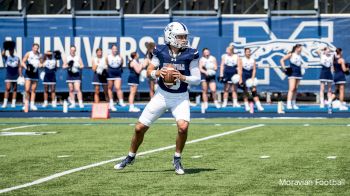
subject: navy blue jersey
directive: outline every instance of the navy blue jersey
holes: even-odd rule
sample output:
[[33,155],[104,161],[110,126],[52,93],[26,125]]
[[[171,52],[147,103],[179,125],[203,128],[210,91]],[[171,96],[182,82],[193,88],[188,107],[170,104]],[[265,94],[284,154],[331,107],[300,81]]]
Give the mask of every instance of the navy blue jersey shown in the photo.
[[[199,58],[198,50],[190,48],[182,49],[179,54],[175,57],[173,57],[172,58],[170,49],[168,45],[157,45],[153,52],[154,56],[158,58],[160,63],[159,65],[159,69],[160,69],[168,64],[170,64],[174,65],[175,69],[179,71],[182,75],[188,76],[192,75],[190,73],[190,64],[192,60],[198,60]],[[188,88],[188,84],[184,82],[180,81],[177,81],[175,85],[169,86],[169,87],[165,85],[161,77],[158,80],[158,84],[161,89],[171,93],[182,93],[187,92]]]

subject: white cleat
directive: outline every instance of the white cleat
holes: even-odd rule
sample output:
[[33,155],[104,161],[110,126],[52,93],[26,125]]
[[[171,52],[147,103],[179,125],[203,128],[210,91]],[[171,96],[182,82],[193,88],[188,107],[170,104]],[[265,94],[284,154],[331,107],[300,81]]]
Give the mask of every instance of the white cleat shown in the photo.
[[324,102],[323,104],[322,102],[320,105],[320,108],[324,108],[325,106]]
[[49,105],[46,103],[45,103],[41,106],[44,108],[45,108]]
[[183,167],[181,163],[181,157],[174,157],[173,162],[173,164],[175,171],[176,174],[181,175],[185,174],[184,168]]
[[122,107],[125,107],[127,105],[124,103],[119,102],[118,104]]
[[292,105],[288,105],[287,103],[287,108],[288,110],[292,110],[293,109]]
[[11,104],[11,108],[15,108],[16,106],[16,104]]
[[7,104],[4,104],[0,107],[2,108],[6,108],[7,106]]
[[57,107],[57,103],[55,102],[56,103],[52,103],[52,108],[56,108]]
[[79,108],[82,109],[84,108],[84,104],[79,104]]
[[245,106],[245,111],[248,112],[250,111],[250,106],[248,105]]
[[74,104],[72,104],[68,107],[71,108],[75,108],[77,106]]

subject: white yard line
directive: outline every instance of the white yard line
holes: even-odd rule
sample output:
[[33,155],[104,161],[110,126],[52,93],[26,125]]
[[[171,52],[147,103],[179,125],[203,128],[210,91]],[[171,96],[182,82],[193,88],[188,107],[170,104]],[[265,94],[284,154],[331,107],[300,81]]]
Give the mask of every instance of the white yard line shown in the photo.
[[21,126],[6,128],[2,129],[2,131],[9,131],[10,130],[19,129],[31,127],[41,126],[45,126],[48,124],[35,124],[33,125],[29,125]]
[[[80,171],[100,166],[109,163],[117,161],[119,161],[125,158],[124,156],[120,157],[109,160],[104,161],[88,165],[77,168],[72,169],[58,173],[33,181],[32,182],[8,188],[2,189],[1,188],[0,193],[4,193],[28,187],[46,182],[60,177]],[[193,140],[186,142],[186,144],[190,144],[199,142],[216,138],[224,136],[231,134],[240,132],[261,127],[266,125],[262,124],[259,124],[257,125],[251,126],[238,129],[225,132],[218,134],[213,135],[206,137]],[[175,148],[175,145],[172,145],[164,147],[142,152],[137,154],[137,156],[151,154],[153,153]]]

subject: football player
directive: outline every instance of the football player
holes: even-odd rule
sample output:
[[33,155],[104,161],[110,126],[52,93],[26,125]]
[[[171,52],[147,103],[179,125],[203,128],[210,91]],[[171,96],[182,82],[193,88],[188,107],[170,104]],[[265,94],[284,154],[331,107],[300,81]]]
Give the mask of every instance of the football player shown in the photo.
[[[200,73],[198,63],[199,55],[197,50],[188,47],[188,36],[189,32],[187,27],[183,23],[177,22],[173,22],[166,25],[164,32],[165,44],[156,46],[153,52],[154,55],[150,64],[147,70],[147,76],[157,79],[158,87],[155,94],[143,111],[135,127],[135,132],[131,142],[128,156],[122,161],[114,166],[115,169],[122,169],[134,162],[136,153],[143,140],[145,132],[147,131],[153,122],[157,119],[168,109],[172,112],[177,124],[178,132],[176,140],[176,148],[173,160],[173,164],[176,174],[184,174],[185,172],[181,162],[181,154],[185,146],[190,119],[190,107],[188,85],[199,85],[200,81]],[[167,67],[170,63],[177,70],[173,72],[173,75],[176,79],[173,85],[169,86],[164,83],[163,79],[167,74],[167,69],[163,67]]]

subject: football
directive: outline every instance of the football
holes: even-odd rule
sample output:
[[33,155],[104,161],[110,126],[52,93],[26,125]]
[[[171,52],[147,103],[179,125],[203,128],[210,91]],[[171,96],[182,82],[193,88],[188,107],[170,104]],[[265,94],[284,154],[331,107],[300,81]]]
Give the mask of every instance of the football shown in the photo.
[[173,76],[173,73],[175,70],[174,66],[172,64],[168,64],[165,66],[167,73],[164,77],[163,80],[165,85],[170,86],[174,85],[175,79]]

